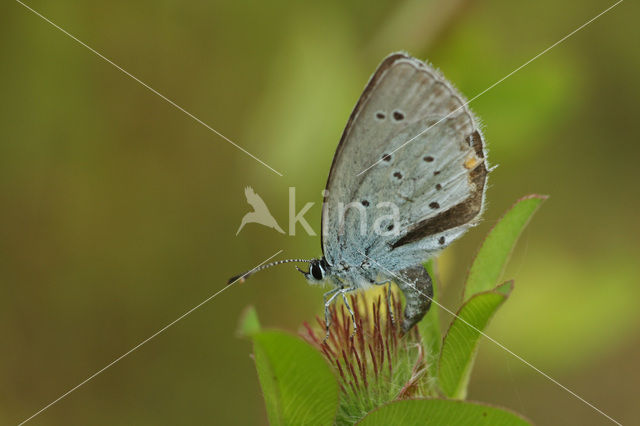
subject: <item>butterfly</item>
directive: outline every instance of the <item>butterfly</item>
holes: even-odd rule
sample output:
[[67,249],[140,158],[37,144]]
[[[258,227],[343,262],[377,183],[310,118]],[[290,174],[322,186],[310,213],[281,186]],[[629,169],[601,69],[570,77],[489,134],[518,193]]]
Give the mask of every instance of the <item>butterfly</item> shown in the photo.
[[[405,333],[422,319],[429,309],[433,295],[432,279],[421,264],[436,255],[478,222],[484,207],[488,173],[487,153],[478,121],[459,92],[433,67],[404,53],[394,53],[384,59],[370,79],[350,116],[339,143],[331,166],[323,200],[321,245],[323,256],[318,259],[287,259],[264,265],[232,278],[229,283],[245,279],[257,271],[288,262],[308,262],[308,272],[296,267],[311,284],[328,283],[334,287],[324,295],[325,323],[329,334],[329,307],[339,295],[354,319],[346,294],[378,285],[396,283],[406,298],[401,328]],[[356,332],[355,318],[352,329]]]

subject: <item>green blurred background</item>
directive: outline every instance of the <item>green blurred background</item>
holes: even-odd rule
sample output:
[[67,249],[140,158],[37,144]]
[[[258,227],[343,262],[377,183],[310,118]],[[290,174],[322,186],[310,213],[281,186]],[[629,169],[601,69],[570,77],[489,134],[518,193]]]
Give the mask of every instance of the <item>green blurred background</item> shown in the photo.
[[[15,2],[0,5],[0,132],[0,424],[15,424],[29,416],[221,288],[228,277],[251,267],[283,248],[282,257],[318,257],[320,241],[299,228],[295,238],[252,224],[235,236],[241,218],[249,209],[242,190],[251,184],[286,230],[289,186],[296,186],[298,206],[315,201],[306,218],[319,232],[321,191],[343,126],[370,74],[385,55],[399,49],[429,60],[471,98],[612,4],[608,1],[538,2],[439,0],[325,2],[151,1],[80,2],[31,0],[28,4],[284,174],[274,174]],[[637,421],[640,348],[638,302],[640,298],[638,196],[640,147],[636,128],[640,95],[639,8],[637,2],[626,1],[471,104],[484,123],[491,163],[500,165],[491,175],[485,221],[440,256],[443,303],[453,310],[460,304],[461,285],[475,249],[500,214],[520,196],[534,192],[551,195],[522,237],[505,278],[516,278],[516,288],[487,333],[622,423]],[[309,287],[292,266],[276,268],[228,290],[31,421],[38,425],[131,424],[266,424],[265,413],[248,343],[234,336],[238,318],[244,306],[255,304],[264,324],[294,331],[321,310],[321,289]],[[605,418],[490,342],[483,342],[468,397],[509,407],[542,424],[607,425]]]

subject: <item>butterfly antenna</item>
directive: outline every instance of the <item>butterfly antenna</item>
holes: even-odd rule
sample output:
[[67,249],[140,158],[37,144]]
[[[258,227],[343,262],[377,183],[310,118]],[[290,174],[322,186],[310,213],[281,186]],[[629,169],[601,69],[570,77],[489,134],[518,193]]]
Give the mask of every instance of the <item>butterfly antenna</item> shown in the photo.
[[286,260],[281,260],[262,265],[248,271],[244,273],[230,278],[227,283],[229,285],[233,283],[238,282],[242,283],[243,282],[252,275],[257,272],[268,268],[282,264],[294,262],[310,262],[310,259],[284,259]]

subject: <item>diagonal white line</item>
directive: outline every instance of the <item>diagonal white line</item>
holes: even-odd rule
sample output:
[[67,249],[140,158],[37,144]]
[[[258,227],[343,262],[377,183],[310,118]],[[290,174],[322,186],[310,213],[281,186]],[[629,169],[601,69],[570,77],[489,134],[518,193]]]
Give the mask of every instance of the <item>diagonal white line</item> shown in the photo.
[[[49,408],[79,388],[109,368],[169,328],[223,292],[240,280],[243,276],[240,276],[220,290],[207,298],[147,338],[90,376],[39,410],[29,417],[22,421],[19,425],[23,425]],[[279,251],[263,261],[254,268],[254,269],[264,264],[279,254],[284,250],[279,250]]]
[[[438,121],[416,135],[395,149],[388,153],[391,155],[416,139],[432,128],[462,109],[475,100],[507,79],[520,70],[575,34],[609,11],[624,1],[622,0],[618,0],[618,1],[565,36],[550,46],[545,49],[529,60],[478,94],[456,109],[448,114]],[[356,175],[359,176],[378,164],[382,161],[382,158],[371,165]]]
[[433,303],[453,316],[486,338],[511,355],[543,376],[561,388],[617,425],[622,426],[620,423],[573,391],[562,384],[552,377],[509,349],[504,345],[495,339],[491,337],[462,318],[455,313],[439,303],[432,298],[422,292],[411,283],[386,268],[379,263],[362,252],[356,249],[361,255],[374,262],[392,276],[406,283],[419,293],[428,299]]
[[218,131],[194,115],[135,76],[100,53],[38,12],[19,0],[15,0],[20,4],[81,45],[86,48],[99,57],[110,64],[123,73],[182,112],[200,124],[226,141],[238,149],[278,175],[283,176],[280,172],[276,170]]

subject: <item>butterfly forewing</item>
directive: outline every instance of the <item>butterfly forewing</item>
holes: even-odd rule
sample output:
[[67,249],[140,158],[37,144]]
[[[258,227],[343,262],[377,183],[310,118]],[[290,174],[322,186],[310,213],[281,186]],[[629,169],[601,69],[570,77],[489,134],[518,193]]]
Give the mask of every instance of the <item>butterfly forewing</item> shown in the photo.
[[[359,265],[364,259],[363,253],[395,270],[416,264],[460,236],[480,213],[483,202],[487,171],[483,141],[475,120],[461,96],[440,74],[420,61],[403,54],[394,54],[385,59],[374,74],[351,115],[335,155],[328,181],[322,219],[323,236],[323,252],[331,265],[341,261],[351,265]],[[376,223],[376,219],[393,214],[394,205],[397,209],[396,222],[389,218]],[[363,228],[364,212],[367,220]]]

